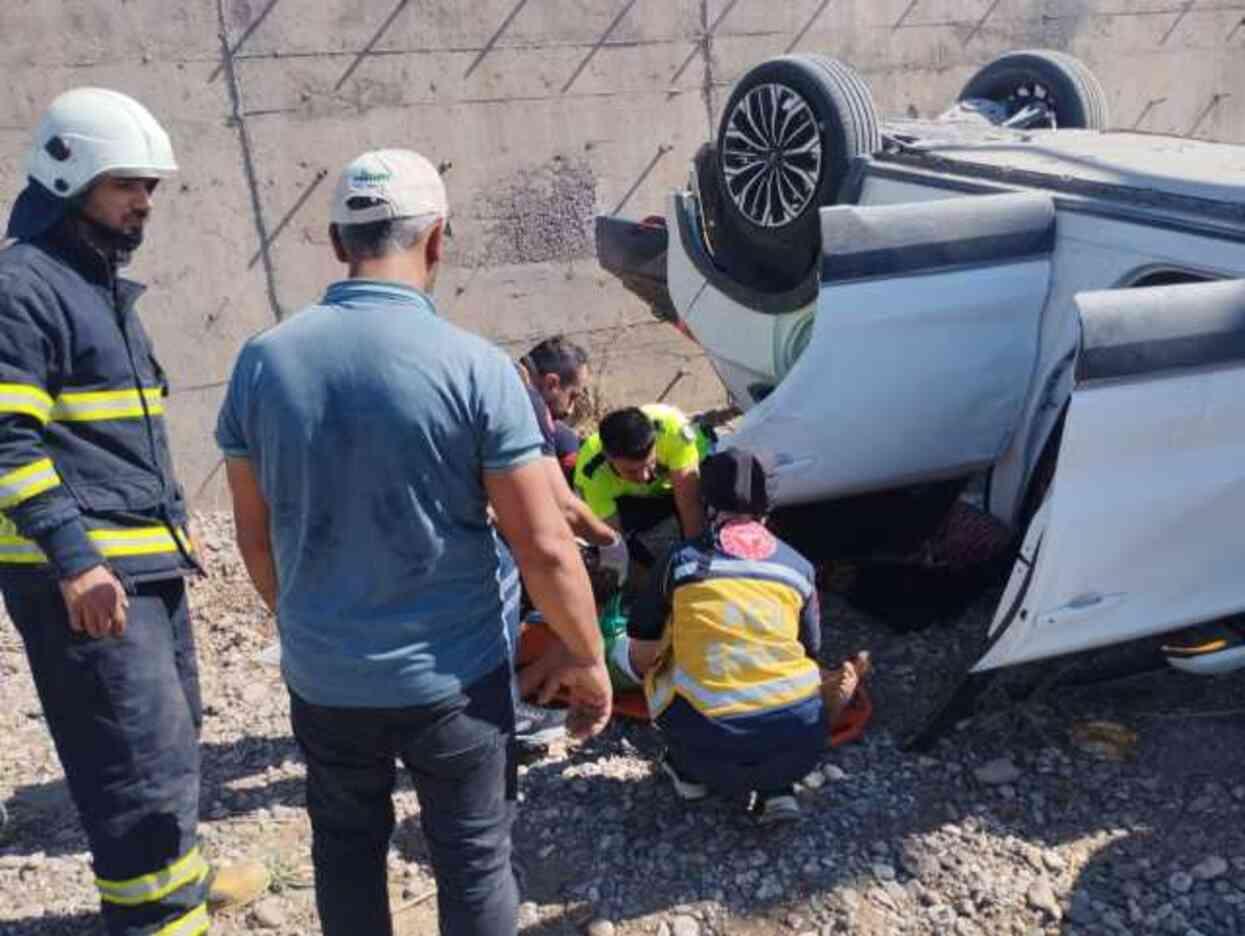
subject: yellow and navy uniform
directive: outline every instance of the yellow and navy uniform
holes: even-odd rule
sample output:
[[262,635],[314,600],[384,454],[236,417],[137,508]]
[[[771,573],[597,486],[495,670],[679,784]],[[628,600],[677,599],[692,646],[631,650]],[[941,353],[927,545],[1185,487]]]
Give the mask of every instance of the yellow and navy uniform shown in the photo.
[[[142,286],[116,277],[114,265],[62,226],[53,233],[0,250],[0,512],[0,587],[13,624],[21,635],[47,723],[88,841],[106,930],[126,936],[195,936],[207,932],[208,866],[197,846],[200,765],[198,739],[202,715],[195,653],[182,575],[195,567],[186,533],[183,496],[173,473],[163,416],[167,384],[133,308]],[[124,634],[92,640],[72,632],[57,580],[73,576],[105,562],[124,584],[129,600]]]
[[[651,715],[658,718],[678,696],[707,718],[716,719],[764,713],[820,697],[820,676],[816,658],[820,645],[820,617],[811,564],[757,523],[738,523],[714,531],[673,550],[648,593],[637,602],[628,630],[634,638],[663,640],[659,661],[645,680]],[[732,549],[731,539],[756,544],[744,549]]]
[[666,740],[672,757],[681,769],[722,793],[781,791],[810,772],[825,746],[825,716],[817,657],[820,650],[820,613],[811,564],[756,522],[740,521],[716,528],[674,549],[635,606],[627,627],[630,638],[661,641],[661,655],[644,683],[649,710]]
[[573,476],[573,485],[580,497],[598,518],[608,519],[619,513],[618,500],[624,497],[658,497],[672,495],[670,473],[695,468],[708,451],[710,443],[704,432],[695,425],[677,408],[662,404],[649,404],[639,407],[652,423],[655,433],[656,470],[654,480],[646,485],[623,479],[613,470],[604,451],[599,432],[589,436],[580,447]]
[[133,581],[167,576],[191,569],[183,495],[174,477],[164,418],[167,382],[133,307],[144,287],[114,275],[110,265],[81,246],[46,239],[38,244],[21,242],[0,252],[0,326],[6,338],[0,347],[0,583],[36,574],[65,578],[105,561]]

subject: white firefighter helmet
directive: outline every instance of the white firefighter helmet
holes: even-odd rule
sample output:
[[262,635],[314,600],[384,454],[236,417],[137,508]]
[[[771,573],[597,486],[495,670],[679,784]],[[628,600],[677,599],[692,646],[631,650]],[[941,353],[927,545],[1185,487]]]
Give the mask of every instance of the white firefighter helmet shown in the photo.
[[83,87],[64,92],[52,102],[37,128],[26,166],[28,176],[56,196],[67,199],[85,190],[96,178],[105,173],[138,178],[163,178],[175,174],[178,170],[169,136],[147,109],[136,100],[119,92],[95,87]]

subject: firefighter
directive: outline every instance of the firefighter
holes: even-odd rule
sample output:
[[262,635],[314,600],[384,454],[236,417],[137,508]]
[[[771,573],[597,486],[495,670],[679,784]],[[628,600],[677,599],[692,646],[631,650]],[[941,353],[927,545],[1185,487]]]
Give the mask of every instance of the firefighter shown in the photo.
[[143,105],[123,94],[98,88],[78,88],[57,96],[38,125],[27,161],[28,183],[13,205],[6,234],[17,242],[0,253],[0,507],[0,592],[23,641],[45,716],[91,848],[104,921],[109,934],[181,936],[206,932],[210,870],[196,843],[200,769],[198,738],[202,712],[196,659],[183,578],[196,570],[183,494],[173,472],[164,417],[168,383],[134,307],[144,287],[118,274],[141,243],[157,183],[178,171],[169,137]]

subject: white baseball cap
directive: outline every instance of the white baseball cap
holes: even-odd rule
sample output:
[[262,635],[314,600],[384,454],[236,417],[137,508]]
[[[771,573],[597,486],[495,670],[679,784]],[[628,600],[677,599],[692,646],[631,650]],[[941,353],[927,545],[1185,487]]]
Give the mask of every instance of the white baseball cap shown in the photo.
[[334,194],[330,221],[341,225],[358,224],[428,215],[447,216],[448,205],[445,187],[437,168],[427,159],[414,151],[401,149],[384,149],[366,153],[353,160],[342,172]]

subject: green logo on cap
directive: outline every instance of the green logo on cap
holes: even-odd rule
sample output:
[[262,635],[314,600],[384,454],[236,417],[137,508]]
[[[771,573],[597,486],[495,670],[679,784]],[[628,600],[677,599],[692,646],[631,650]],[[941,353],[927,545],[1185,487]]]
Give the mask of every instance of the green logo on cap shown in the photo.
[[382,171],[376,172],[365,169],[361,169],[352,175],[351,180],[356,183],[368,185],[375,185],[384,183],[390,180],[392,176],[388,171]]

